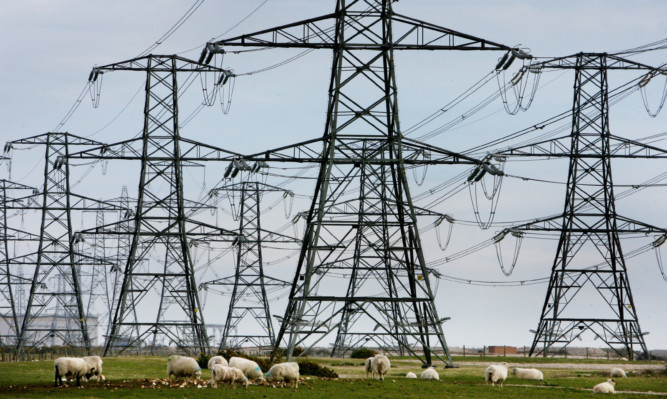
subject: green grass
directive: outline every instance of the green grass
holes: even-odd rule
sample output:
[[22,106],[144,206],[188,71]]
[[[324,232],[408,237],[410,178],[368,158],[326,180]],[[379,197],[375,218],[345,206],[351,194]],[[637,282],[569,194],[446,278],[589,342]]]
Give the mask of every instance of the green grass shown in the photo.
[[[451,369],[437,368],[442,380],[435,381],[408,380],[403,377],[407,371],[420,372],[419,364],[412,359],[392,359],[392,367],[384,382],[375,380],[366,380],[364,370],[357,360],[320,358],[314,360],[319,364],[332,368],[343,377],[337,380],[305,379],[295,392],[290,388],[273,388],[269,386],[251,386],[247,389],[207,388],[200,389],[191,385],[185,388],[174,386],[164,386],[159,381],[154,389],[151,380],[166,378],[166,358],[150,357],[104,358],[104,372],[108,381],[101,383],[94,381],[84,383],[82,387],[53,387],[53,361],[44,361],[9,363],[0,363],[0,398],[32,398],[55,397],[90,398],[216,398],[224,397],[261,399],[268,398],[311,398],[315,399],[336,398],[503,398],[557,398],[592,397],[591,389],[595,384],[607,380],[602,371],[589,370],[582,362],[580,368],[543,368],[545,383],[510,378],[503,388],[486,386],[483,378],[484,366],[462,362],[459,368]],[[659,372],[652,375],[641,374],[618,380],[617,391],[658,392],[667,394],[667,374]],[[618,394],[614,397],[638,397],[638,394]],[[209,372],[203,369],[203,377],[208,380]],[[517,363],[526,358],[516,358]]]

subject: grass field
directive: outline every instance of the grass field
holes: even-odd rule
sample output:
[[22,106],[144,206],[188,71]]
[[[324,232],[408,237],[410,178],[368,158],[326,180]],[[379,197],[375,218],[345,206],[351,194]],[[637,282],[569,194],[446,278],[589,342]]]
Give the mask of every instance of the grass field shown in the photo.
[[[302,382],[297,390],[267,386],[251,386],[247,389],[198,388],[192,384],[180,389],[177,383],[163,385],[166,374],[166,358],[158,357],[104,358],[104,373],[108,380],[101,383],[94,381],[83,383],[83,387],[67,386],[53,387],[53,361],[0,363],[0,398],[36,398],[51,397],[84,398],[217,398],[222,397],[245,398],[374,398],[567,398],[592,396],[592,386],[607,379],[605,374],[614,362],[590,362],[585,360],[529,358],[454,358],[459,368],[447,369],[438,366],[440,381],[410,380],[403,378],[408,371],[421,373],[420,364],[410,358],[392,358],[392,367],[385,381],[366,380],[362,360],[321,358],[308,359],[333,369],[340,375],[339,379],[329,380],[302,376]],[[626,379],[617,379],[617,397],[667,397],[667,375],[664,362],[640,363],[633,362],[622,364],[626,370],[633,368]],[[520,380],[510,377],[503,388],[485,385],[483,375],[487,364],[508,360],[511,365],[532,363],[544,372],[545,382]],[[203,370],[203,378],[208,379],[210,375],[208,370]]]

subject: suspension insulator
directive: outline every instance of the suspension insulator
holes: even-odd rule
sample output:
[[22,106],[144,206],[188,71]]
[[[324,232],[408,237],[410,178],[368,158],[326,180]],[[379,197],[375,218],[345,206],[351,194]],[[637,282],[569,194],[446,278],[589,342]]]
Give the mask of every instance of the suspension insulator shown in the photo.
[[496,70],[500,70],[502,66],[507,60],[509,56],[510,52],[508,52],[504,54],[504,55],[499,61],[495,67]]
[[230,163],[226,169],[224,174],[224,178],[227,178],[231,174],[233,166],[233,163]]
[[511,56],[509,59],[506,64],[502,67],[502,70],[507,70],[509,68],[516,58],[516,57],[513,52]]

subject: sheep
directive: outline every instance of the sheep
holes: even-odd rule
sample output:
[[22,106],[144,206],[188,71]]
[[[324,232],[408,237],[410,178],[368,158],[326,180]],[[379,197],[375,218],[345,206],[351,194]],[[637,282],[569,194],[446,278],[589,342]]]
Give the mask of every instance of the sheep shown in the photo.
[[229,366],[237,368],[243,371],[244,375],[251,380],[264,380],[263,374],[260,368],[257,363],[251,360],[243,358],[237,357],[231,357],[229,360]]
[[613,378],[626,378],[627,376],[624,370],[620,368],[612,368],[610,372],[610,376]]
[[382,355],[376,355],[373,359],[371,363],[372,372],[379,375],[380,380],[384,381],[384,375],[389,371],[390,367],[390,361],[386,356]]
[[228,362],[227,361],[224,357],[220,356],[214,356],[209,359],[208,364],[208,369],[212,371],[212,366],[215,364],[220,364],[224,366],[228,366]]
[[600,383],[596,385],[593,389],[594,394],[595,393],[609,393],[614,394],[615,392],[614,385],[615,387],[616,383],[614,379],[608,379],[606,382]]
[[189,357],[184,357],[178,356],[174,357],[168,362],[167,369],[168,378],[171,379],[172,374],[176,378],[182,377],[189,378],[191,377],[197,380],[201,379],[201,369],[196,359]]
[[[87,356],[83,358],[87,364],[90,369],[91,376],[95,378],[99,381],[105,381],[105,377],[102,373],[102,366],[103,362],[100,356]],[[92,377],[87,376],[88,380]]]
[[420,374],[421,379],[430,380],[439,380],[439,375],[435,369],[431,367],[430,367],[425,370]]
[[416,374],[412,372],[408,372],[406,375],[406,378],[411,379],[415,379],[417,378]]
[[543,373],[538,370],[533,368],[529,369],[519,368],[513,368],[511,373],[518,378],[523,379],[535,380],[542,381],[543,379]]
[[87,362],[83,358],[61,357],[54,360],[54,386],[62,385],[62,377],[76,378],[76,385],[80,387],[80,382],[82,378],[85,380],[93,373]]
[[485,380],[487,385],[490,381],[493,387],[495,383],[499,383],[501,387],[505,379],[507,379],[508,371],[506,365],[507,363],[502,362],[498,364],[489,366],[485,371]]
[[214,387],[217,388],[219,382],[228,382],[229,387],[236,382],[242,383],[247,390],[248,383],[248,379],[243,373],[240,369],[232,367],[225,366],[221,364],[217,363],[211,365],[212,378],[209,383]]
[[366,359],[365,364],[365,370],[367,374],[367,380],[370,372],[372,378],[374,378],[374,373],[372,368],[372,364],[374,357],[370,357]]
[[294,388],[298,388],[299,376],[299,365],[294,362],[288,362],[284,363],[280,363],[273,365],[265,375],[266,382],[294,382]]

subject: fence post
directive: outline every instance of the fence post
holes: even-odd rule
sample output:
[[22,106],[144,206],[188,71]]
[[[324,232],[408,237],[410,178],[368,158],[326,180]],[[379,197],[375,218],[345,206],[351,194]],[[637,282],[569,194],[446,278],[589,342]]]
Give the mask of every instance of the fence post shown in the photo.
[[463,345],[463,357],[467,356],[466,355],[465,345]]

